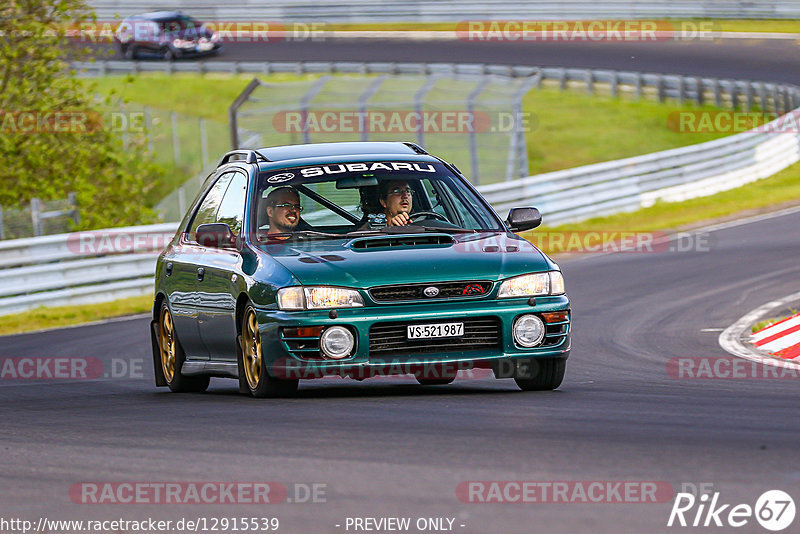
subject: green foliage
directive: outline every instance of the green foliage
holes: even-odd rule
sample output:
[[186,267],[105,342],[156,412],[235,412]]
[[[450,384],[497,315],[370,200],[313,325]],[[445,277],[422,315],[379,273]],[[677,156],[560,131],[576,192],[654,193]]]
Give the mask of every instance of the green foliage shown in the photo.
[[[143,132],[128,133],[124,142],[122,132],[114,131],[99,105],[94,100],[92,87],[87,88],[68,67],[68,61],[84,58],[87,52],[80,44],[67,38],[67,28],[94,18],[83,0],[11,0],[0,9],[0,119],[0,205],[8,207],[27,202],[34,196],[47,200],[65,198],[70,191],[76,192],[80,209],[82,229],[125,225],[150,222],[155,215],[138,199],[157,183],[163,173],[148,156]],[[45,117],[47,113],[62,112],[71,119],[78,117],[79,126],[57,129],[52,126],[37,126],[28,131],[21,131],[20,112],[33,112],[35,117]]]

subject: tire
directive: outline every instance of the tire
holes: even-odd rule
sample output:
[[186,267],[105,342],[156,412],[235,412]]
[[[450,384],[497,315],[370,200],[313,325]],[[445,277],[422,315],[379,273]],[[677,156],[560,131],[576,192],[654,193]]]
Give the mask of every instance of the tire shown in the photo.
[[274,378],[268,375],[265,361],[262,354],[262,347],[255,308],[248,303],[242,316],[241,332],[238,345],[239,391],[257,398],[289,397],[294,395],[298,389],[299,379],[287,380]]
[[[563,380],[566,368],[566,359],[556,359],[548,358],[546,359],[533,359],[524,361],[527,366],[522,366],[518,367],[519,370],[514,378],[517,385],[524,391],[542,391],[553,390],[559,387]],[[519,367],[527,367],[524,371]]]
[[159,317],[159,347],[161,366],[166,383],[172,392],[203,392],[208,388],[210,381],[210,376],[185,376],[180,372],[185,359],[185,354],[177,338],[170,310],[166,301],[161,306]]
[[138,57],[138,51],[134,45],[124,45],[121,47],[121,51],[126,59],[131,60],[136,60]]

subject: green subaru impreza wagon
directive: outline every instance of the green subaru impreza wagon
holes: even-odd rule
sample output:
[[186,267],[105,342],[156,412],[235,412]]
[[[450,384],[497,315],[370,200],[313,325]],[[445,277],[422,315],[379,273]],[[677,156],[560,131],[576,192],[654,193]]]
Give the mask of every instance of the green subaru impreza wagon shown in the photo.
[[225,155],[188,210],[176,234],[157,260],[151,332],[156,385],[176,391],[205,391],[211,377],[237,378],[240,392],[258,397],[292,395],[300,380],[337,376],[359,379],[400,374],[412,375],[423,385],[446,384],[479,368],[499,378],[513,378],[522,390],[553,390],[561,384],[570,350],[571,312],[561,271],[551,259],[516,233],[537,227],[542,219],[536,208],[513,208],[504,222],[456,167],[410,143],[363,142],[313,144],[233,151]]

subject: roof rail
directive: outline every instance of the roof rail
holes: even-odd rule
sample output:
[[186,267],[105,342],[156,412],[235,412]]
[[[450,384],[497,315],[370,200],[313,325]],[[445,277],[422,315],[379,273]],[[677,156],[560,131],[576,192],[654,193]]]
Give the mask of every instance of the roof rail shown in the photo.
[[218,166],[218,167],[230,162],[238,161],[242,161],[249,164],[255,163],[259,160],[264,161],[271,161],[257,151],[246,149],[232,150],[224,155]]
[[404,142],[403,144],[407,146],[419,154],[428,155],[428,151],[427,153],[423,148],[416,144],[411,142]]

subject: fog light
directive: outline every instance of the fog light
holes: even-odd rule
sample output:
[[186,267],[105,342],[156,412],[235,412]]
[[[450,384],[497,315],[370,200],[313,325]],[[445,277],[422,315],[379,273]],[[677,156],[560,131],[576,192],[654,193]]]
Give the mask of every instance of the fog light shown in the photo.
[[325,330],[321,338],[321,349],[326,356],[332,359],[341,359],[350,355],[354,347],[355,341],[354,337],[350,330],[341,326],[333,326]]
[[535,315],[523,315],[516,319],[513,326],[513,336],[517,345],[528,348],[539,345],[542,341],[545,334],[545,329],[544,324],[540,318]]

